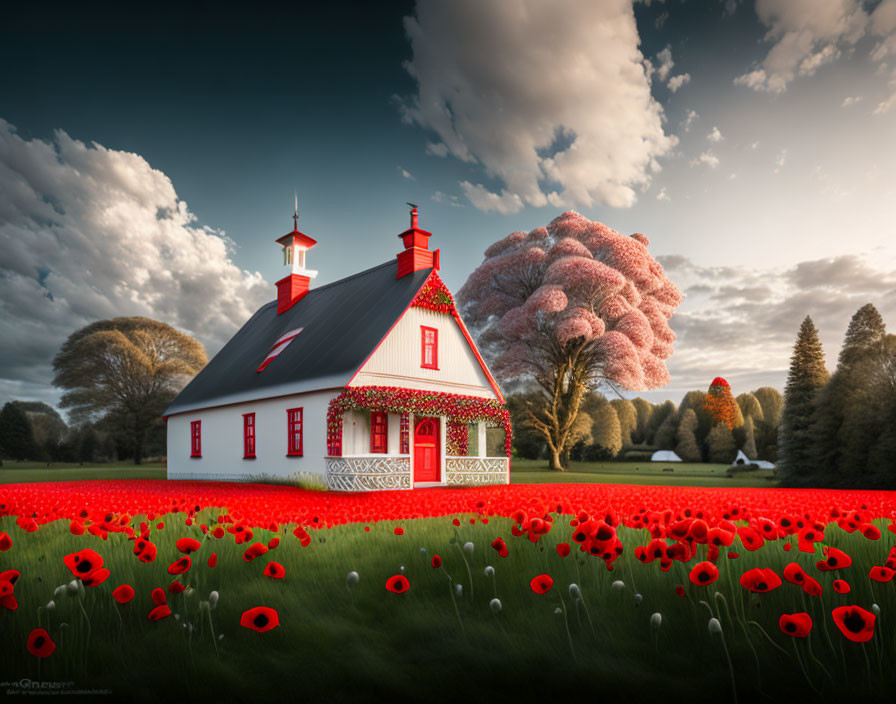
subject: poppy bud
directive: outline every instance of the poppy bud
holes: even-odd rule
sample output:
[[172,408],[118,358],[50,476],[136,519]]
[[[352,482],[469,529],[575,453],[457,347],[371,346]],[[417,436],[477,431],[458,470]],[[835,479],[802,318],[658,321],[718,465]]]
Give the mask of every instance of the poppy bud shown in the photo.
[[50,611],[51,611],[55,610],[56,606],[55,602],[52,600],[47,603],[47,604],[45,608]]
[[66,594],[71,597],[77,596],[78,592],[78,586],[79,584],[78,580],[73,580],[67,584],[66,589]]
[[55,589],[54,594],[54,598],[60,598],[66,594],[66,585],[60,585]]
[[490,565],[485,567],[484,572],[485,576],[488,577],[493,577],[494,575],[494,568]]
[[619,591],[624,590],[625,586],[624,582],[620,580],[615,580],[611,585],[611,586],[614,590]]
[[491,610],[495,613],[501,612],[502,608],[502,604],[500,600],[496,598],[491,600],[489,605]]
[[474,549],[474,545],[472,542],[468,542],[463,545],[463,550],[465,554],[469,556],[472,555]]
[[711,618],[708,623],[708,630],[711,635],[722,635],[722,628],[719,620],[715,618]]
[[650,625],[652,630],[657,630],[661,627],[662,621],[662,617],[661,613],[657,612],[651,615],[650,621]]
[[580,589],[578,585],[574,583],[569,585],[569,593],[571,598],[578,600],[582,599],[582,595]]
[[634,601],[636,606],[640,606],[643,600],[643,596],[639,593],[634,594]]
[[879,605],[875,603],[873,603],[871,607],[872,612],[877,616],[879,616],[881,611]]
[[463,587],[460,583],[455,585],[455,590],[458,596],[462,596],[463,594]]
[[219,598],[219,592],[215,591],[210,592],[208,601],[210,608],[214,609],[215,608]]
[[359,583],[359,574],[354,571],[350,571],[347,575],[346,580],[347,587],[351,587]]

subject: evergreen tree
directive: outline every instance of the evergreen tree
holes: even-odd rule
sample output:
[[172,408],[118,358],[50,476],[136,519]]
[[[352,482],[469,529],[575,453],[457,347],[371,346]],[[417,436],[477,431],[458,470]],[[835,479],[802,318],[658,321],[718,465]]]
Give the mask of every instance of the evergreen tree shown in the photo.
[[637,417],[636,429],[632,434],[632,442],[635,444],[641,444],[645,442],[647,437],[647,429],[654,407],[649,402],[639,397],[632,400],[632,403],[636,411]]
[[31,460],[37,457],[38,449],[35,441],[31,424],[25,412],[14,402],[7,402],[0,411],[0,443],[4,456],[16,460]]
[[614,408],[618,417],[621,429],[621,434],[623,446],[632,444],[632,434],[636,431],[637,425],[637,412],[635,407],[631,401],[626,399],[613,399],[610,403]]
[[706,393],[699,390],[693,390],[686,393],[679,405],[677,423],[680,423],[686,410],[691,407],[694,410],[698,420],[698,424],[696,435],[698,446],[703,446],[706,438],[713,424],[712,419],[705,407]]
[[736,448],[734,435],[732,431],[725,422],[720,421],[713,426],[708,435],[706,440],[708,456],[709,461],[715,463],[722,463],[729,464],[733,462],[736,455]]
[[623,446],[621,426],[617,412],[612,403],[603,403],[594,413],[594,421],[592,429],[593,444],[607,450],[611,456],[615,456]]
[[830,377],[825,367],[823,350],[811,317],[807,316],[802,322],[792,354],[788,378],[785,389],[784,405],[781,417],[779,438],[778,467],[784,483],[791,485],[807,484],[813,468],[813,447],[815,440],[813,424],[814,411],[816,398]]
[[[866,386],[867,362],[882,354],[885,335],[884,321],[873,304],[866,304],[855,313],[849,324],[839,356],[837,369],[818,396],[812,419],[813,450],[810,457],[819,473],[818,481],[825,484],[847,485],[854,483],[856,475],[862,472],[867,461],[867,438],[863,435],[858,444],[851,443],[848,434],[856,429],[855,421],[861,422],[863,391]],[[845,424],[848,414],[854,420]],[[849,454],[843,452],[847,446]]]
[[763,413],[761,405],[759,401],[753,393],[743,393],[735,397],[743,417],[745,421],[747,417],[751,417],[755,420],[763,420]]
[[656,438],[657,432],[669,416],[677,417],[677,410],[673,402],[668,400],[654,408],[647,425],[645,441],[647,445],[656,446]]
[[698,421],[695,411],[691,408],[686,410],[678,427],[676,435],[677,443],[675,450],[676,454],[685,462],[700,462],[702,458],[701,452],[696,439],[696,432]]
[[754,429],[753,416],[749,415],[745,418],[743,429],[745,439],[741,449],[747,457],[751,460],[757,459],[757,450],[755,440],[755,433]]
[[675,434],[678,429],[678,416],[674,413],[670,413],[657,430],[653,438],[653,446],[660,450],[675,450]]

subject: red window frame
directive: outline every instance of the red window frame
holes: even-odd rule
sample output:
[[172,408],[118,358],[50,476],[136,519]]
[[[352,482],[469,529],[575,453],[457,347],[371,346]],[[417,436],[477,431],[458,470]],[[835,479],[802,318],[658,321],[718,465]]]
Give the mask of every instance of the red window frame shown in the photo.
[[244,459],[256,459],[256,435],[255,412],[251,413],[243,414],[244,455]]
[[190,428],[191,426],[191,457],[195,457],[202,458],[201,447],[201,420],[191,421]]
[[[421,368],[438,370],[438,329],[421,325]],[[428,349],[431,353],[430,355],[431,361],[427,364],[427,353]],[[427,333],[432,333],[432,340],[427,342]]]
[[288,449],[287,456],[303,456],[303,407],[287,409],[287,423],[288,441],[287,445]]
[[386,412],[378,411],[371,411],[370,418],[371,418],[370,453],[383,454],[387,453],[388,445],[388,417]]

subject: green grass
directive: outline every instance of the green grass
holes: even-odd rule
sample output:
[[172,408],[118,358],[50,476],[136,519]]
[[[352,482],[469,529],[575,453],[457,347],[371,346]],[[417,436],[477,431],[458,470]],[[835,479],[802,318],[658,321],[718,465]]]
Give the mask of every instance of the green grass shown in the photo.
[[[809,686],[824,690],[824,699],[870,702],[896,687],[896,668],[890,667],[896,641],[889,616],[896,608],[893,584],[873,584],[866,577],[871,564],[881,564],[894,540],[888,531],[877,544],[829,527],[829,541],[853,555],[854,564],[840,573],[817,573],[812,555],[781,551],[779,542],[734,560],[720,559],[721,579],[708,587],[688,587],[687,599],[674,595],[675,584],[688,584],[686,567],[676,562],[671,572],[637,562],[630,554],[646,535],[623,527],[619,533],[627,549],[610,573],[600,559],[577,553],[561,559],[554,548],[571,537],[567,516],[558,518],[552,531],[537,544],[510,536],[508,518],[470,525],[466,516],[458,530],[445,518],[379,523],[367,534],[361,524],[314,532],[311,546],[302,548],[284,525],[279,547],[248,564],[230,536],[203,544],[184,580],[192,589],[168,600],[178,617],[149,623],[150,589],[172,582],[165,568],[178,557],[174,541],[185,535],[202,538],[197,526],[183,527],[183,516],[165,516],[166,529],[152,534],[159,548],[156,563],[140,564],[124,534],[110,534],[106,543],[90,535],[73,537],[61,521],[25,534],[10,517],[0,519],[0,530],[11,534],[14,548],[0,555],[0,569],[15,567],[23,572],[15,590],[19,611],[0,610],[3,645],[0,681],[25,678],[75,682],[78,688],[109,688],[117,701],[251,701],[279,698],[286,686],[290,700],[339,702],[402,701],[579,701],[583,696],[600,701],[731,701],[731,680],[721,641],[706,631],[710,612],[720,620],[734,666],[739,701],[798,701],[818,699]],[[737,584],[740,573],[753,566],[770,566],[777,570],[796,559],[824,584],[825,603],[786,583],[770,594],[752,595]],[[79,597],[61,596],[51,612],[42,608],[72,576],[60,558],[85,546],[102,553],[113,577]],[[883,612],[874,641],[863,646],[845,641],[827,615],[834,605],[877,602]],[[809,611],[816,623],[809,642],[793,643],[777,629],[777,617],[782,612]],[[242,611],[260,604],[278,609],[281,626],[260,635],[238,626]],[[39,624],[48,628],[58,650],[41,664],[23,648],[28,632]],[[412,587],[405,595],[388,594],[383,584],[403,567]],[[130,604],[118,607],[109,595],[121,582],[133,585],[138,594]],[[542,597],[532,592],[528,582],[541,572],[553,575],[554,589]],[[276,581],[261,575],[270,558],[286,566],[286,580]],[[838,576],[849,580],[854,589],[847,597],[833,594],[830,584]],[[507,541],[510,557],[500,558],[489,545],[498,534]],[[221,594],[216,608],[208,613],[199,607],[213,589]],[[344,580],[350,569],[359,572],[360,584],[349,590]],[[568,588],[574,582],[580,586],[584,602],[571,600]],[[468,568],[459,545],[474,542]],[[488,608],[496,594],[504,606],[497,615]],[[650,616],[662,613],[660,630],[651,631]],[[428,563],[435,552],[445,563],[438,571]],[[220,556],[217,568],[205,566],[212,550]],[[258,530],[253,541],[267,542],[274,534]],[[795,644],[811,683],[807,683],[794,652]],[[463,594],[451,599],[455,583],[463,585]],[[494,580],[483,574],[486,565],[494,565]],[[396,537],[392,527],[401,524],[406,534]]]
[[[778,485],[770,470],[761,470],[739,474],[732,477],[726,475],[729,465],[704,463],[600,462],[570,462],[567,472],[550,471],[546,460],[530,460],[514,458],[511,467],[511,483],[518,484],[553,483],[591,483],[715,487],[770,487]],[[674,471],[662,471],[668,467]]]
[[4,484],[105,479],[165,479],[167,475],[166,467],[157,462],[136,465],[131,462],[118,462],[83,466],[79,463],[51,463],[48,467],[46,462],[24,462],[4,460],[0,472],[0,485]]

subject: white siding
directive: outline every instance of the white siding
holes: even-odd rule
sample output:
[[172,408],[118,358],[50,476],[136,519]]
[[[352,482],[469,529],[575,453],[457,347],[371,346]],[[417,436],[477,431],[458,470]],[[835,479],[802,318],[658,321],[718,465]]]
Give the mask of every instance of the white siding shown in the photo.
[[[324,476],[326,469],[326,415],[329,401],[339,394],[340,390],[313,392],[170,415],[167,422],[168,456],[168,473],[171,478],[241,479],[248,475],[270,475],[284,477],[310,475]],[[287,409],[303,407],[303,457],[287,457]],[[243,459],[243,414],[255,412],[256,440],[256,459]],[[201,458],[191,458],[190,422],[201,419]]]
[[[451,316],[424,309],[412,307],[408,309],[386,338],[362,367],[351,383],[352,386],[382,385],[496,398],[487,377],[455,320]],[[421,368],[421,325],[438,329],[438,370]]]

